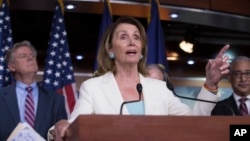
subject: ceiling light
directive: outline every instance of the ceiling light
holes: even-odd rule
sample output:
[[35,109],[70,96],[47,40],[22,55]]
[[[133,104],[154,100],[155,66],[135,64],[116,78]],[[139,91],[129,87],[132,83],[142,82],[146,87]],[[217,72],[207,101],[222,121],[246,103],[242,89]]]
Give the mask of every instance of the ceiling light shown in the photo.
[[75,8],[76,7],[72,4],[68,4],[64,6],[67,8],[65,9],[71,10]]
[[174,19],[177,18],[178,18],[179,14],[174,12],[172,13],[170,13],[170,17]]
[[195,63],[194,60],[188,60],[187,63],[189,65],[193,65]]
[[198,41],[199,32],[197,28],[196,27],[192,27],[188,29],[187,28],[186,34],[185,32],[184,39],[179,43],[179,47],[185,52],[189,53],[193,53],[193,48],[195,43],[196,45],[197,39]]
[[179,56],[179,54],[173,51],[168,51],[167,54],[167,60],[175,61],[178,60]]
[[77,55],[76,58],[76,60],[83,60],[83,56],[81,55]]
[[185,52],[189,53],[193,53],[193,48],[194,44],[186,41],[184,40],[180,42],[179,47]]

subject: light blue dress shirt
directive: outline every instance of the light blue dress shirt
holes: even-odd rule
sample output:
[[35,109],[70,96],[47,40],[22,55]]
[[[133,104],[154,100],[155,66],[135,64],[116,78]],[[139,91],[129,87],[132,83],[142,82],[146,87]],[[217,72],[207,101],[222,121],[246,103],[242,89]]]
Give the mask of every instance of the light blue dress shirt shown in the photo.
[[145,115],[145,112],[144,101],[138,101],[140,102],[127,103],[126,106],[128,110],[131,115]]
[[[25,109],[25,100],[27,95],[27,91],[24,89],[29,86],[19,81],[16,81],[16,90],[18,105],[19,110],[20,114],[20,118],[21,122],[24,122],[25,121],[24,117],[25,113],[24,115]],[[30,85],[33,88],[32,95],[34,102],[35,114],[36,114],[38,102],[38,87],[36,82],[35,82]]]

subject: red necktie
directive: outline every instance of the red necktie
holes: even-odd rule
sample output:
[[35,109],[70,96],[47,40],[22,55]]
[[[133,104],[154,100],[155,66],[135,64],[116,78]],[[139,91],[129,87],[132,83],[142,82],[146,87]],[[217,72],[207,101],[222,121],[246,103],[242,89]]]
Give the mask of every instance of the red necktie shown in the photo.
[[245,102],[249,99],[245,97],[243,97],[239,99],[240,103],[239,109],[242,116],[248,116],[248,109],[246,103]]
[[34,127],[35,115],[34,105],[34,101],[32,96],[32,92],[33,88],[30,86],[28,87],[26,87],[27,95],[25,102],[25,120],[30,126]]

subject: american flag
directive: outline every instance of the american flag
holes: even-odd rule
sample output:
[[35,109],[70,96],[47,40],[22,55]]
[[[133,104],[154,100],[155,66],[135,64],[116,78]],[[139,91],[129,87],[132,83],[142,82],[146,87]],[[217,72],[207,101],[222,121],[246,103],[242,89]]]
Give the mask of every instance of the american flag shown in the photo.
[[6,86],[10,84],[12,82],[12,78],[10,73],[7,67],[7,65],[5,61],[5,55],[6,53],[13,44],[12,36],[11,23],[9,13],[9,9],[8,4],[6,0],[3,0],[2,3],[0,10],[0,87]]
[[43,86],[48,89],[57,91],[58,93],[63,94],[65,98],[66,108],[68,115],[71,113],[74,107],[77,97],[77,92],[76,88],[75,81],[71,59],[68,45],[66,28],[65,28],[63,12],[63,4],[62,0],[58,0],[56,3],[51,31],[50,36],[49,46],[47,54],[46,62],[43,79]]

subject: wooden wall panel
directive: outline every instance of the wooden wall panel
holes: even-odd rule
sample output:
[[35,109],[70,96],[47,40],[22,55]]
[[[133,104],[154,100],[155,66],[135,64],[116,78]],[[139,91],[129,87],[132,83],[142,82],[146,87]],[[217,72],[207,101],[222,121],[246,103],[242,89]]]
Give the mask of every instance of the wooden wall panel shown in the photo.
[[224,12],[237,14],[241,15],[250,16],[250,0],[211,0],[211,10]]
[[202,9],[209,9],[209,6],[210,0],[159,0],[160,2],[160,4],[170,5],[179,6],[188,7]]

